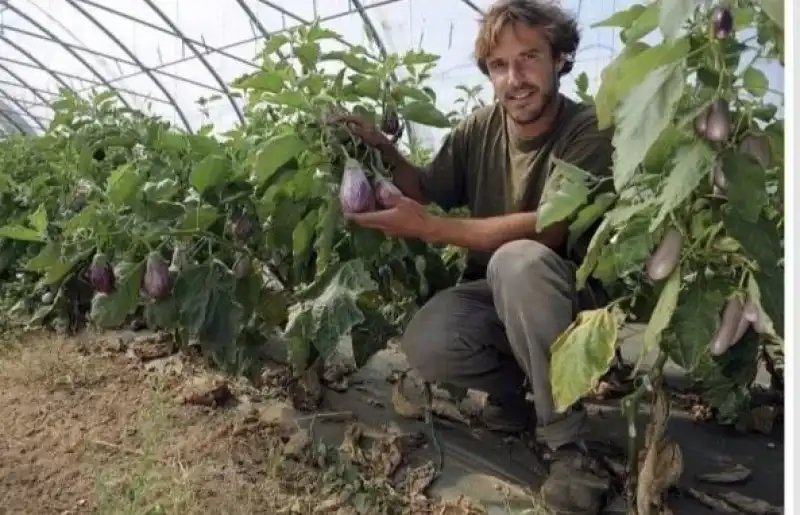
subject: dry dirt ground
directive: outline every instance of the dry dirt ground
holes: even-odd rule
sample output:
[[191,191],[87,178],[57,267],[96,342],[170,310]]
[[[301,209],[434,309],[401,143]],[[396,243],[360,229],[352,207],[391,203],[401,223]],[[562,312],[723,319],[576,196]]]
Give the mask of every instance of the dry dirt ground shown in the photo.
[[209,373],[196,358],[170,354],[164,343],[124,341],[117,337],[86,335],[72,341],[43,333],[7,336],[0,346],[0,514],[226,514],[397,513],[465,515],[482,512],[465,501],[448,504],[432,501],[421,494],[425,467],[408,471],[397,480],[404,447],[421,444],[410,435],[387,432],[376,434],[352,424],[342,447],[330,447],[314,442],[313,428],[283,398],[281,369],[272,370],[260,385],[231,382]]

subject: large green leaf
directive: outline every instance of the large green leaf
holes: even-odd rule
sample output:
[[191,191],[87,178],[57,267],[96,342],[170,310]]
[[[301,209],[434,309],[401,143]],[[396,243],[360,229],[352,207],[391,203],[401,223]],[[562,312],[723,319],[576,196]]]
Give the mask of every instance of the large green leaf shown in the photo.
[[754,160],[748,156],[741,153],[729,152],[723,156],[723,169],[727,184],[726,193],[730,207],[745,221],[753,223],[757,222],[761,212],[768,202],[768,197],[766,189],[766,171]]
[[213,290],[217,288],[218,275],[215,271],[213,262],[188,265],[183,268],[175,281],[172,294],[177,304],[181,327],[186,331],[189,337],[199,337],[206,323]]
[[654,1],[649,3],[629,28],[622,31],[621,36],[622,40],[628,44],[635,42],[646,36],[655,30],[659,24],[660,12],[659,7],[657,2]]
[[108,178],[106,192],[107,196],[111,203],[119,207],[129,204],[137,195],[139,191],[141,183],[141,179],[138,171],[134,168],[132,164],[125,164],[113,171]]
[[642,358],[658,346],[661,340],[662,333],[669,325],[677,307],[681,287],[682,275],[682,271],[679,263],[665,282],[647,325],[643,337],[643,341]]
[[708,177],[713,165],[714,155],[705,143],[697,141],[680,149],[672,162],[671,170],[659,198],[661,205],[657,215],[650,224],[651,231],[660,225],[669,215],[675,209],[688,199],[704,178]]
[[307,145],[296,131],[278,135],[269,139],[257,152],[253,174],[257,182],[262,184],[271,178],[276,171],[293,159],[297,157],[306,149]]
[[739,242],[745,254],[762,268],[769,269],[776,266],[783,254],[781,243],[782,238],[775,224],[762,216],[755,222],[751,222],[743,218],[737,210],[729,209],[724,213],[724,226],[730,236]]
[[598,195],[591,204],[582,208],[569,226],[568,249],[572,249],[584,233],[600,220],[617,198],[614,193],[606,192]]
[[644,211],[638,216],[629,220],[616,236],[615,241],[605,246],[592,275],[607,285],[613,284],[616,280],[640,269],[650,257],[653,250],[657,243],[657,233],[649,232],[650,216],[644,216],[650,212]]
[[399,110],[403,118],[408,121],[417,123],[428,126],[439,128],[450,128],[452,125],[451,121],[430,102],[420,101],[411,101]]
[[761,0],[762,8],[769,18],[782,30],[784,30],[784,0]]
[[647,78],[624,99],[616,114],[617,125],[613,139],[615,148],[614,159],[614,183],[617,191],[621,191],[630,181],[652,145],[671,122],[685,86],[683,66],[679,63],[660,68],[650,73]]
[[660,67],[671,64],[684,59],[691,49],[688,37],[683,37],[678,39],[672,39],[627,57],[621,62],[619,75],[616,81],[615,87],[617,98],[622,98],[638,85],[654,70]]
[[576,272],[576,290],[582,290],[588,279],[592,274],[599,262],[604,248],[613,234],[613,227],[607,218],[604,218],[596,230],[590,242],[582,263]]
[[372,279],[361,260],[356,259],[337,264],[331,267],[314,283],[298,294],[299,303],[291,309],[285,333],[286,337],[298,345],[298,340],[305,340],[305,345],[312,344],[322,357],[330,356],[342,339],[356,325],[364,322],[365,318],[357,303],[358,297],[364,293],[377,290],[378,286]]
[[659,27],[666,38],[673,38],[678,34],[683,24],[692,13],[697,5],[696,0],[659,0],[659,8],[660,12],[659,21]]
[[101,328],[106,329],[118,328],[127,318],[135,312],[139,305],[139,296],[140,286],[146,263],[142,261],[137,263],[123,262],[118,265],[115,271],[116,279],[116,291],[110,294],[96,294],[92,300],[90,317],[94,324]]
[[624,10],[617,11],[607,18],[592,24],[590,28],[611,27],[628,28],[640,17],[645,10],[644,6],[639,4],[635,4]]
[[35,230],[21,225],[8,225],[0,228],[0,239],[3,238],[11,239],[20,241],[37,242],[44,242],[47,236]]
[[616,318],[606,309],[580,312],[576,319],[556,341],[551,348],[551,359],[550,366],[552,394],[557,412],[563,412],[590,391],[599,379],[607,370],[615,354],[615,349],[618,337],[618,328]]
[[744,88],[750,93],[756,97],[763,97],[768,92],[769,86],[769,81],[765,73],[753,66],[751,66],[744,71],[742,78]]
[[709,356],[709,346],[717,329],[718,319],[726,299],[726,291],[722,290],[719,285],[712,282],[701,279],[689,285],[679,296],[677,307],[672,318],[672,322],[669,329],[671,337],[664,340],[663,347],[673,361],[688,372],[692,373],[705,357]]
[[542,202],[537,212],[536,230],[540,231],[553,224],[572,217],[588,200],[590,191],[585,182],[585,172],[574,166],[559,160],[555,165],[555,168],[548,179],[546,183],[542,197]]
[[222,184],[231,176],[232,170],[227,159],[219,155],[210,155],[205,158],[196,165],[193,168],[189,178],[191,185],[201,193],[208,189]]
[[782,338],[784,337],[784,319],[785,305],[784,300],[785,278],[783,270],[776,265],[764,267],[754,273],[754,278],[758,286],[760,297],[760,303],[764,311],[770,319],[775,333]]

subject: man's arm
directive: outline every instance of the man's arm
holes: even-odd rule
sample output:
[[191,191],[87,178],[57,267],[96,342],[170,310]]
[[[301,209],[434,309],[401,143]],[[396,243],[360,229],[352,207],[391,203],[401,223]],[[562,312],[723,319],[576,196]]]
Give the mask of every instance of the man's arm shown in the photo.
[[461,218],[433,217],[428,234],[424,237],[429,243],[447,244],[482,252],[492,252],[507,242],[523,239],[529,239],[537,241],[553,249],[558,249],[566,239],[568,224],[564,223],[553,224],[541,232],[536,232],[537,215],[534,211],[479,219],[473,218]]

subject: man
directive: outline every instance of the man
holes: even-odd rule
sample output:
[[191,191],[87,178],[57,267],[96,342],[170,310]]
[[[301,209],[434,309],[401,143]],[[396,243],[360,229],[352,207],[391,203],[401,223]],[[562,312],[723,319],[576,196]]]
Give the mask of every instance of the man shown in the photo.
[[[555,413],[549,379],[549,348],[582,307],[575,289],[575,271],[583,253],[566,256],[567,221],[537,232],[535,226],[545,182],[553,168],[551,157],[558,157],[600,177],[610,175],[612,148],[610,131],[599,131],[593,109],[573,102],[558,93],[560,77],[570,71],[579,40],[576,21],[555,4],[538,0],[500,0],[484,14],[474,50],[477,64],[493,85],[496,102],[471,114],[449,134],[431,164],[421,170],[408,163],[381,132],[353,115],[345,117],[353,132],[384,153],[394,166],[394,181],[403,194],[389,210],[352,216],[353,222],[400,237],[455,245],[469,250],[468,263],[461,283],[434,296],[414,317],[403,336],[402,347],[411,365],[428,381],[481,390],[490,395],[482,417],[490,429],[514,433],[526,429],[530,419],[535,419],[537,436],[554,451],[549,474],[540,491],[545,502],[556,513],[594,514],[600,511],[610,485],[608,478],[591,471],[593,463],[582,440],[586,415],[580,404],[564,414]],[[434,217],[422,205],[431,201],[447,209],[467,205],[471,218]],[[535,409],[527,407],[523,386],[526,378],[532,389]]]

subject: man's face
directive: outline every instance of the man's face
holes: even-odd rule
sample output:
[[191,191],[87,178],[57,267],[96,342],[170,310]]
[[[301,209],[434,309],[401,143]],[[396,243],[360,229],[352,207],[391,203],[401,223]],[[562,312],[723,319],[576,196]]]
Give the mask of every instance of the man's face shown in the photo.
[[496,46],[486,60],[490,78],[496,95],[512,120],[521,126],[535,123],[541,116],[556,94],[556,73],[555,64],[546,35],[542,29],[529,27],[522,24],[510,24],[501,29]]

